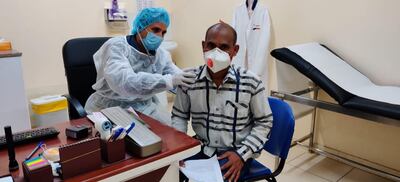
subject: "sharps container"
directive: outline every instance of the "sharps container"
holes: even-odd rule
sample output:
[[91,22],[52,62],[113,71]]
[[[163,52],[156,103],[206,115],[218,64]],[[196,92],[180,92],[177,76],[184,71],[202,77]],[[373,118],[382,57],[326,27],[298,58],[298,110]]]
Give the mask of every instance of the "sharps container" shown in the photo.
[[50,96],[44,96],[30,100],[32,109],[32,116],[31,120],[32,124],[32,127],[47,126],[68,121],[69,121],[68,106],[68,102],[66,98],[62,96],[58,95],[54,95]]

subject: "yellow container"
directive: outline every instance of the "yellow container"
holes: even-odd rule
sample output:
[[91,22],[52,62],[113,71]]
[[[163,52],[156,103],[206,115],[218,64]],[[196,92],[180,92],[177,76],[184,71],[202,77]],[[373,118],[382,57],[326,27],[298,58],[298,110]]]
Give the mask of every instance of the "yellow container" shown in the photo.
[[0,40],[0,51],[8,51],[12,49],[11,42],[4,40]]
[[68,121],[69,121],[68,108],[68,103],[66,98],[62,96],[58,95],[53,95],[55,96],[45,96],[37,98],[31,100],[32,114],[33,112],[31,121],[32,123],[32,127],[45,126],[52,125],[63,122]]

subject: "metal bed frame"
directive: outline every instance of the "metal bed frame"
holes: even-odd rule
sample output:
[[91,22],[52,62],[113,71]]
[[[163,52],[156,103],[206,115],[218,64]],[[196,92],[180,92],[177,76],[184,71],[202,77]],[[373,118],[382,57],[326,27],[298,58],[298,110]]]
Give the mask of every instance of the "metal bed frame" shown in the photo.
[[[313,152],[344,163],[349,165],[363,170],[395,181],[400,181],[400,176],[391,173],[386,170],[382,170],[372,166],[368,164],[368,162],[362,159],[355,160],[344,157],[346,154],[339,152],[332,152],[322,149],[318,148],[314,143],[315,135],[315,129],[317,109],[318,108],[339,113],[364,119],[379,123],[400,127],[400,121],[398,120],[365,112],[358,110],[347,108],[340,105],[324,101],[318,100],[318,95],[319,87],[312,84],[309,88],[292,93],[283,92],[279,91],[271,91],[271,96],[284,100],[290,101],[301,104],[313,107],[312,109],[296,115],[295,117],[296,119],[301,118],[309,114],[312,114],[311,130],[309,134],[296,140],[292,142],[291,147],[298,145],[308,148],[309,152]],[[309,139],[309,145],[305,145],[301,143]],[[312,98],[307,97],[302,95],[311,94],[313,91]],[[386,167],[375,164],[381,168],[385,169]]]

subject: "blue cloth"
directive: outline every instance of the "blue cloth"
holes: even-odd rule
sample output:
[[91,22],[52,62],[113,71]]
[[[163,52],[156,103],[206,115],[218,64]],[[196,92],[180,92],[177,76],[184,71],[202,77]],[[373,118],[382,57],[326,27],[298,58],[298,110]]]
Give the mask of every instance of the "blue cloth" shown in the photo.
[[163,8],[146,8],[139,12],[139,13],[133,22],[132,32],[131,30],[132,35],[134,35],[139,32],[143,30],[150,25],[154,23],[160,22],[164,24],[168,27],[170,23],[170,19],[167,11]]

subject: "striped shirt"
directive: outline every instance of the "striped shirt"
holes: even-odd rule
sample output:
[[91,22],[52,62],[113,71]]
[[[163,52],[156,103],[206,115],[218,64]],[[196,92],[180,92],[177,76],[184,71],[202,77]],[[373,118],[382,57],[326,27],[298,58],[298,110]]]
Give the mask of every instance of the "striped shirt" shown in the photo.
[[203,65],[196,69],[196,80],[191,88],[178,87],[175,101],[172,112],[172,126],[180,131],[187,132],[188,121],[192,119],[192,126],[197,136],[203,144],[203,151],[206,155],[211,156],[219,151],[234,150],[245,161],[250,158],[257,156],[265,143],[268,139],[267,137],[272,126],[272,114],[265,95],[265,89],[261,81],[255,74],[232,65],[222,83],[218,88],[209,75],[206,66]]

